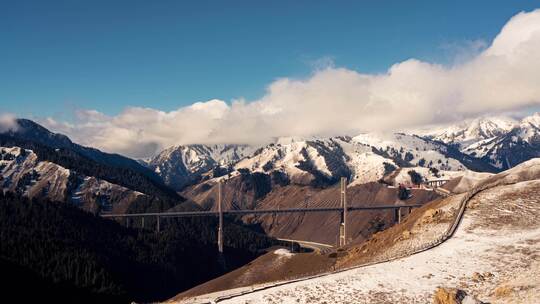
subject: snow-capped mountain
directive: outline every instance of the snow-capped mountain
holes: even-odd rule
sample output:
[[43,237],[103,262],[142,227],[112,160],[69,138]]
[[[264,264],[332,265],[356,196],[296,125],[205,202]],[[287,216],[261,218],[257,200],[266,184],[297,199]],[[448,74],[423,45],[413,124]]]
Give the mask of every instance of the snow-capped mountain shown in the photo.
[[437,129],[426,134],[429,138],[451,144],[458,144],[461,148],[465,149],[468,145],[476,143],[480,141],[487,140],[506,134],[516,126],[517,122],[513,119],[505,117],[481,117],[475,119],[441,129]]
[[352,183],[361,183],[380,180],[395,170],[401,168],[413,168],[426,178],[434,178],[447,172],[446,176],[454,176],[456,172],[462,172],[466,170],[494,172],[509,168],[538,155],[540,138],[540,114],[536,114],[519,121],[504,117],[482,117],[447,127],[404,133],[365,133],[352,137],[312,138],[286,137],[276,139],[273,143],[259,147],[236,145],[192,145],[171,147],[149,161],[148,166],[163,178],[166,184],[179,191],[189,185],[205,179],[227,175],[237,175],[239,171],[256,172],[267,174],[278,172],[285,174],[291,183],[326,185],[335,183],[343,176],[347,176]]
[[161,182],[159,177],[145,166],[130,158],[118,154],[106,153],[94,148],[82,146],[73,142],[66,136],[62,134],[52,132],[32,120],[24,119],[16,119],[17,128],[0,132],[0,135],[4,142],[17,143],[22,140],[26,143],[31,142],[31,143],[43,145],[55,149],[66,149],[106,166],[112,166],[134,171],[147,177],[155,182]]
[[518,136],[530,144],[540,144],[540,111],[530,116],[524,118],[521,122],[518,127]]
[[47,198],[53,201],[72,203],[86,210],[94,212],[101,211],[124,211],[127,206],[141,196],[147,195],[127,188],[92,176],[86,176],[49,161],[40,161],[38,155],[31,150],[18,147],[0,147],[0,188],[4,191],[12,192],[32,198]]
[[289,144],[272,144],[260,149],[252,156],[244,159],[235,165],[235,169],[247,169],[253,172],[267,172],[278,171],[286,173],[292,182],[300,183],[313,182],[327,184],[331,184],[337,181],[340,177],[345,176],[353,183],[376,181],[400,167],[417,167],[433,168],[437,171],[463,171],[467,169],[467,165],[463,164],[458,158],[451,157],[448,149],[444,144],[435,142],[415,136],[402,134],[363,134],[353,138],[347,137],[338,137],[315,140],[293,142]]
[[243,158],[253,153],[256,148],[245,145],[181,145],[168,148],[153,158],[148,161],[147,166],[161,176],[165,183],[174,189],[180,190],[187,185],[192,184],[200,180],[202,176],[216,169],[215,175],[219,175],[218,171],[223,172]]
[[493,138],[480,141],[470,145],[463,150],[463,152],[475,157],[500,169],[508,169],[532,158],[540,157],[540,112],[526,117],[510,131],[506,133]]
[[464,124],[462,128],[457,128],[453,126],[436,135],[432,134],[426,137],[447,143],[459,147],[460,151],[495,167],[501,170],[510,168],[532,158],[540,156],[540,113],[536,113],[517,122],[510,119],[498,118],[482,118],[473,120],[468,127]]
[[397,134],[362,134],[353,138],[347,136],[315,139],[285,138],[257,149],[250,155],[246,154],[252,147],[243,147],[243,157],[227,158],[227,160],[237,160],[230,169],[216,175],[216,158],[209,155],[210,147],[196,145],[197,149],[187,146],[177,147],[166,150],[152,161],[156,172],[161,173],[168,185],[174,187],[188,184],[189,179],[201,176],[227,178],[236,176],[243,173],[257,173],[270,175],[274,178],[277,172],[281,180],[285,177],[291,183],[303,185],[326,186],[334,184],[342,177],[347,177],[352,184],[377,181],[400,168],[410,168],[404,172],[415,169],[426,178],[454,175],[450,172],[463,171],[469,169],[494,171],[490,166],[483,168],[476,159],[463,154],[456,149],[443,143],[413,135]]
[[252,172],[259,172],[268,173],[278,171],[286,174],[292,182],[299,183],[308,183],[312,182],[333,183],[342,176],[349,176],[352,170],[346,165],[349,160],[349,156],[344,152],[343,147],[349,144],[351,138],[341,137],[317,140],[289,140],[291,141],[278,140],[276,144],[271,144],[259,149],[252,155],[242,160],[233,167],[238,170],[246,169]]

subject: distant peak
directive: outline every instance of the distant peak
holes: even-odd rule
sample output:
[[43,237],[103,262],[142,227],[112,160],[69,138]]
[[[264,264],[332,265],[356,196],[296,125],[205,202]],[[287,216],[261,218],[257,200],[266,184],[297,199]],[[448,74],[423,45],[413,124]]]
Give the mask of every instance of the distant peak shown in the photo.
[[540,112],[536,112],[531,115],[526,117],[522,120],[522,124],[530,124],[536,127],[540,127]]

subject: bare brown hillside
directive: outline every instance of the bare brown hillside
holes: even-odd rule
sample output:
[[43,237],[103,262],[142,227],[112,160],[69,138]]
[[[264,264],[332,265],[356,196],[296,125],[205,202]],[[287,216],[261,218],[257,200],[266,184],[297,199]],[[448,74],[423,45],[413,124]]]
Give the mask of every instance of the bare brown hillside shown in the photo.
[[[282,186],[273,185],[270,192],[257,200],[257,189],[248,184],[239,177],[235,177],[223,182],[223,209],[270,209],[340,207],[339,185],[324,189],[309,186],[291,185]],[[252,215],[243,216],[243,221],[252,224],[260,224],[266,233],[275,237],[317,242],[336,245],[339,227],[340,213],[304,213]],[[424,204],[439,197],[435,192],[418,189],[412,189],[413,197],[404,202],[397,200],[397,190],[378,183],[368,183],[347,188],[347,198],[349,206],[372,206],[402,204]],[[361,242],[374,233],[394,224],[394,215],[392,211],[355,211],[348,214],[348,237],[352,243]],[[217,184],[203,183],[185,190],[182,194],[201,205],[205,209],[216,210]]]

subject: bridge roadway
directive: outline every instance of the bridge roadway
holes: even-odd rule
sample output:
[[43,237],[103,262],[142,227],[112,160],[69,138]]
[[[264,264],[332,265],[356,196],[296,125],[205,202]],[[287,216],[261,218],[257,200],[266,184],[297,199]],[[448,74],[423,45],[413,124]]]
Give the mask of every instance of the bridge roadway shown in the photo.
[[327,244],[320,243],[314,242],[309,241],[297,240],[282,238],[277,238],[277,240],[293,243],[298,243],[301,247],[305,248],[310,249],[321,254],[326,254],[331,252],[334,248],[334,246]]
[[[104,213],[101,214],[102,217],[111,218],[147,217],[151,217],[155,216],[163,218],[185,217],[206,216],[219,216],[219,211],[189,211],[187,212],[167,212],[145,213],[126,213],[122,214]],[[345,209],[342,207],[327,207],[325,208],[298,208],[276,209],[265,209],[243,210],[225,210],[221,212],[224,214],[236,215],[257,214],[282,213],[322,212],[341,212]],[[393,205],[371,206],[351,206],[347,207],[347,211],[378,210],[394,210],[400,208],[417,208],[423,206],[420,204],[414,204],[410,205]]]

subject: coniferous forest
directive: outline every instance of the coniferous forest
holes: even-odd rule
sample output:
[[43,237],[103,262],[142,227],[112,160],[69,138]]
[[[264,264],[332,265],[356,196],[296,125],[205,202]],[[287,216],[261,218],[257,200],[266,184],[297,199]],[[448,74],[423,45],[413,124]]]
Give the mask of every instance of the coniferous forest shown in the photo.
[[[125,303],[133,301],[142,302],[165,300],[184,290],[225,273],[250,261],[260,254],[260,249],[271,246],[274,240],[227,220],[225,227],[225,255],[220,257],[216,247],[216,218],[186,218],[164,221],[160,234],[151,229],[127,228],[114,221],[97,217],[69,204],[39,200],[30,200],[10,193],[0,194],[0,261],[3,277],[7,279],[2,291],[5,296],[11,296],[24,302],[35,300],[41,301],[102,303],[106,302]],[[33,293],[25,292],[31,284]]]

